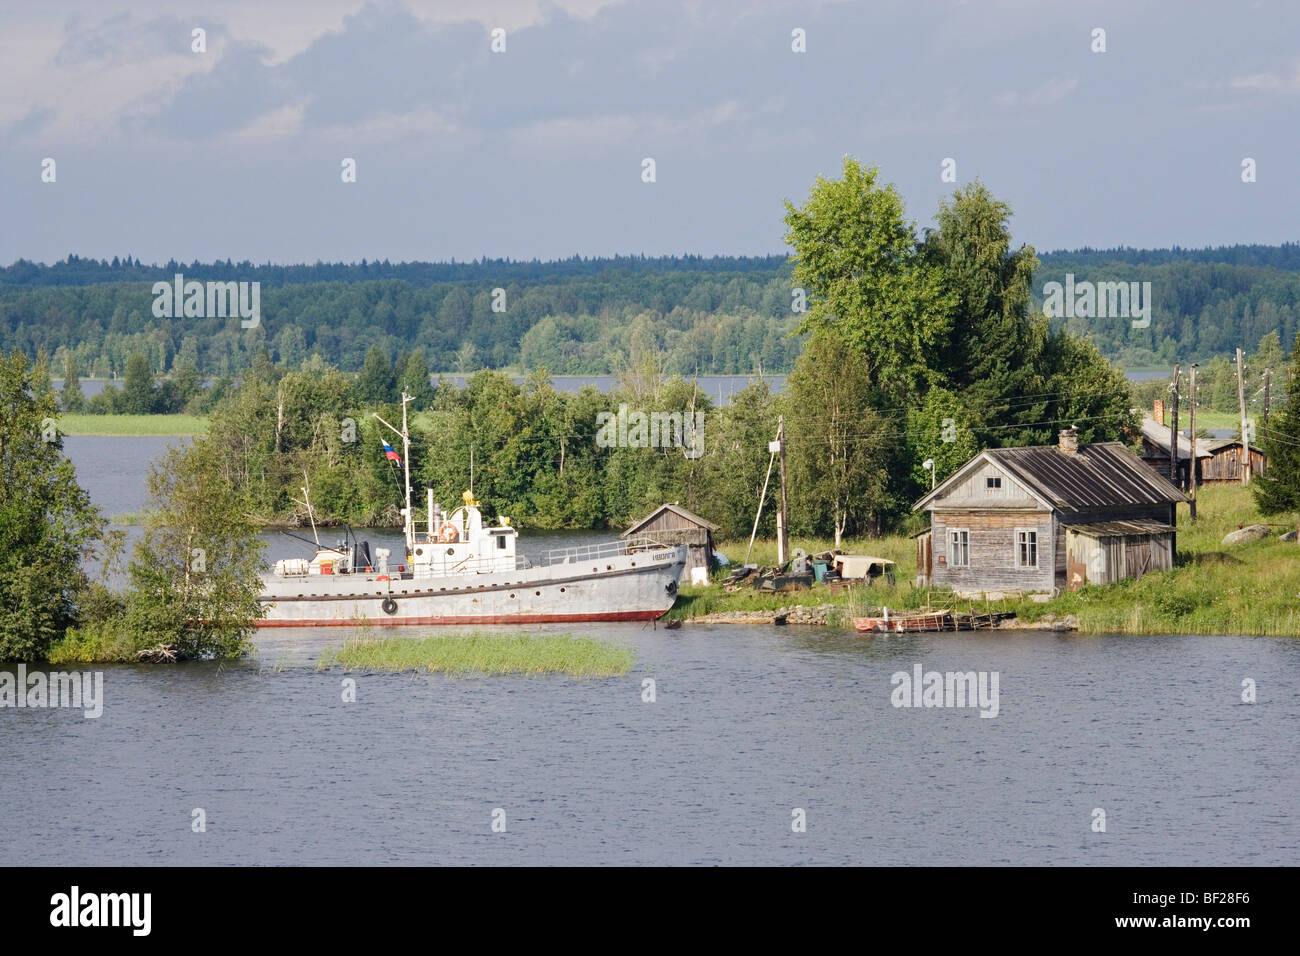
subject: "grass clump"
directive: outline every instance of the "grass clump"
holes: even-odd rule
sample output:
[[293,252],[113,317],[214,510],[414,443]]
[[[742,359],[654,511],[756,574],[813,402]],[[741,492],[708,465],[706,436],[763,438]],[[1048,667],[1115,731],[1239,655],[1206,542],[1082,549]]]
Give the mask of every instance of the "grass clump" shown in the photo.
[[476,632],[467,634],[437,635],[421,638],[379,638],[363,635],[347,639],[340,649],[326,648],[318,662],[317,671],[339,666],[349,670],[396,672],[411,671],[446,674],[450,676],[517,674],[562,674],[582,678],[624,677],[636,660],[633,649],[567,634],[549,635]]

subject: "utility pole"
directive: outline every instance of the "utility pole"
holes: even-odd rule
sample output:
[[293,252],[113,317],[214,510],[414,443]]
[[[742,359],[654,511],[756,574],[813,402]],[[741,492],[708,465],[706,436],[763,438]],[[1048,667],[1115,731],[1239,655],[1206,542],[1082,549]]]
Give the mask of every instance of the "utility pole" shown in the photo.
[[1271,370],[1266,369],[1264,373],[1264,395],[1263,424],[1267,426],[1270,410],[1270,394]]
[[1170,480],[1177,485],[1181,484],[1178,474],[1178,432],[1179,410],[1179,364],[1175,362],[1171,387],[1172,397],[1172,413],[1170,423]]
[[1244,391],[1243,353],[1241,348],[1236,348],[1236,355],[1242,449],[1242,485],[1248,485],[1250,480],[1249,440]]
[[780,416],[778,422],[778,433],[777,437],[779,461],[780,491],[780,509],[777,516],[778,556],[778,565],[783,568],[789,558],[788,535],[787,492],[785,444],[784,423],[783,416]]
[[1189,469],[1190,482],[1189,495],[1189,518],[1193,523],[1196,519],[1196,490],[1198,478],[1198,467],[1197,442],[1195,422],[1195,411],[1197,403],[1196,378],[1197,364],[1193,363],[1189,371],[1189,386],[1190,446]]

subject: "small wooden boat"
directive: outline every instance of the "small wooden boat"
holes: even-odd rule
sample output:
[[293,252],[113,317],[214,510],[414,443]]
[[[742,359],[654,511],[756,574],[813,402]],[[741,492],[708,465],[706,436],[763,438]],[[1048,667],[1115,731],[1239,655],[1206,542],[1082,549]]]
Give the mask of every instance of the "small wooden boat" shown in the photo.
[[855,629],[861,632],[906,632],[956,630],[951,612],[945,609],[897,613],[891,616],[888,608],[882,608],[882,616],[853,618]]
[[1003,620],[1016,617],[1014,612],[998,612],[982,614],[956,612],[946,609],[922,609],[917,611],[889,613],[888,608],[882,608],[882,615],[877,617],[854,617],[854,627],[861,632],[874,632],[878,633],[903,632],[965,631],[992,628]]

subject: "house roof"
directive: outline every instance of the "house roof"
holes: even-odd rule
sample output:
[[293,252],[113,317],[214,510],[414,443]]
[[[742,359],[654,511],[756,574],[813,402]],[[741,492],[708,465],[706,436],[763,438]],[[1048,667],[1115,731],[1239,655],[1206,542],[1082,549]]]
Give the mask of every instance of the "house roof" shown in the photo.
[[[1152,416],[1144,415],[1141,426],[1141,431],[1143,438],[1160,448],[1168,456],[1170,446],[1170,430],[1168,426],[1159,424]],[[1197,438],[1195,442],[1197,458],[1212,458],[1213,451],[1222,440],[1210,440]],[[1178,448],[1178,457],[1180,461],[1187,460],[1190,455],[1192,439],[1180,434]]]
[[655,510],[647,516],[627,529],[622,536],[626,537],[639,531],[664,511],[671,511],[686,520],[710,531],[717,531],[721,527],[706,520],[675,503],[666,503]]
[[912,510],[919,510],[944,495],[979,462],[986,461],[1001,469],[1034,496],[1056,511],[1140,504],[1161,504],[1188,500],[1179,489],[1118,442],[1081,444],[1075,454],[1064,454],[1056,445],[993,449],[982,452],[918,502]]
[[1137,520],[1121,520],[1074,525],[1065,524],[1066,529],[1092,537],[1145,535],[1173,532],[1177,529],[1165,523],[1149,519],[1139,519]]

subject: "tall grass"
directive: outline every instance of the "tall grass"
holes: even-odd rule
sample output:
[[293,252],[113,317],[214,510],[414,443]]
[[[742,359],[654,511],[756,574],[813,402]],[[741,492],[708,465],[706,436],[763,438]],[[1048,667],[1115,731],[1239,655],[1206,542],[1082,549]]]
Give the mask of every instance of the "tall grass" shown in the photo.
[[618,677],[626,675],[636,659],[633,649],[573,635],[533,635],[514,633],[475,632],[466,634],[440,635],[416,639],[404,638],[349,637],[339,649],[326,648],[317,665],[318,671],[338,666],[350,670],[396,672],[404,671],[441,672],[451,676],[560,673],[582,678]]

